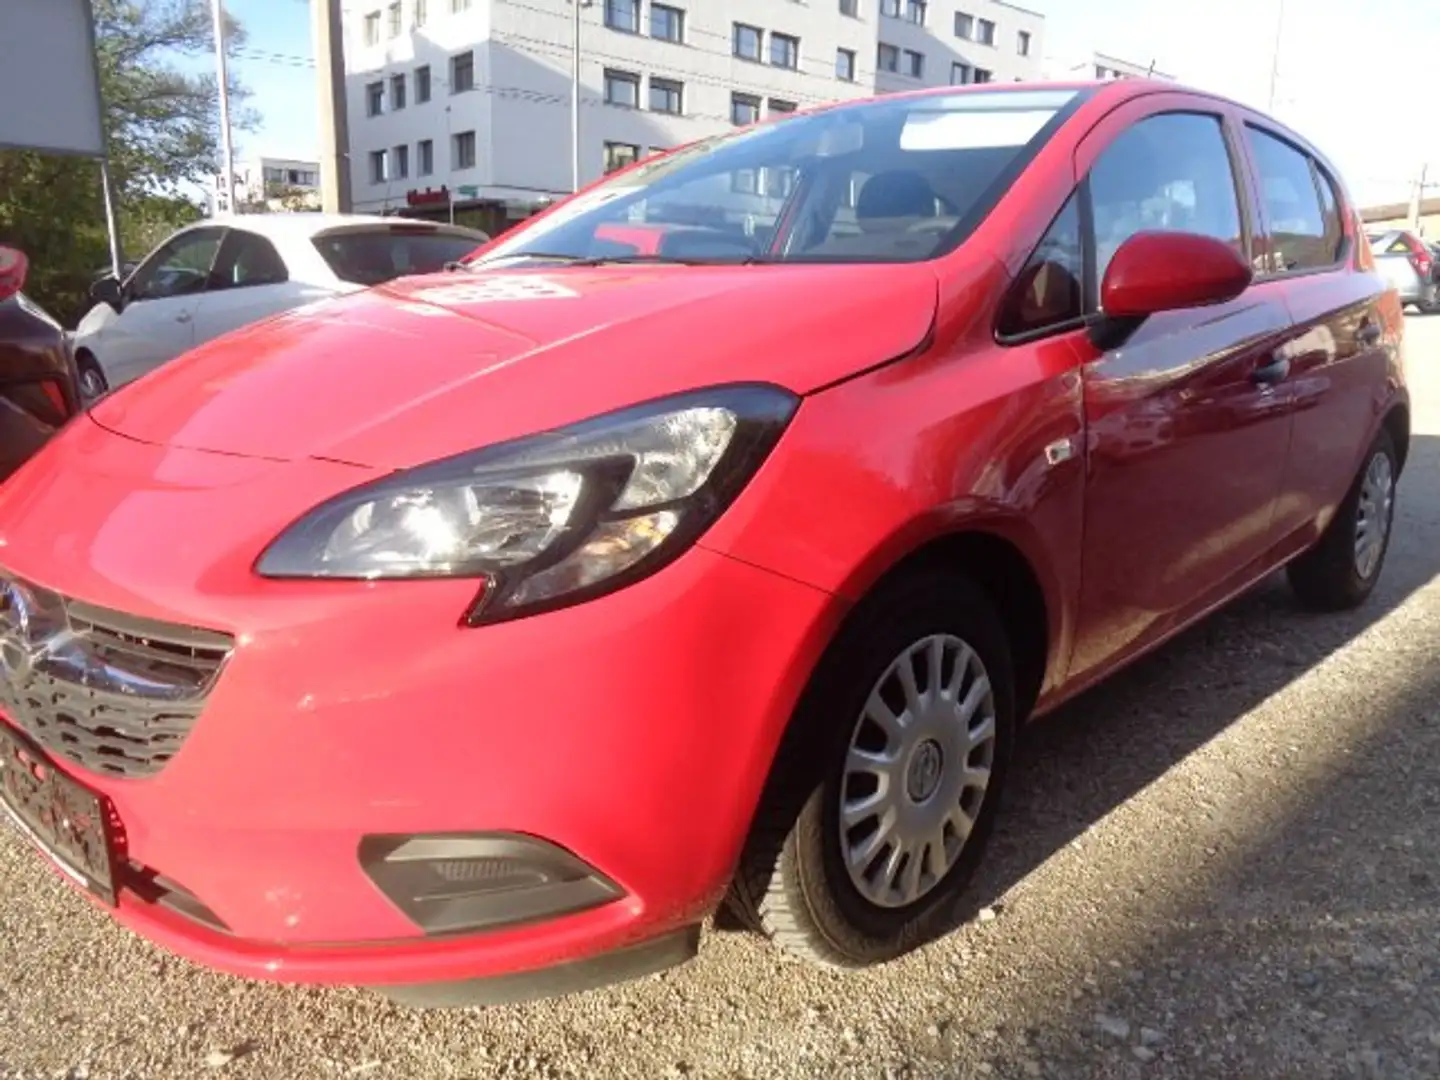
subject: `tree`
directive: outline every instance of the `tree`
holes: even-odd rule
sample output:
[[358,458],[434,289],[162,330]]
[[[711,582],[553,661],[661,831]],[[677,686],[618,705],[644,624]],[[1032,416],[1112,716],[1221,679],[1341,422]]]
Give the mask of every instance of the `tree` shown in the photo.
[[[96,51],[113,187],[128,255],[140,255],[173,228],[197,219],[201,211],[183,193],[185,183],[205,183],[218,169],[218,96],[215,75],[192,75],[175,65],[181,56],[213,55],[212,19],[208,0],[92,0],[96,23]],[[96,271],[110,261],[99,172],[95,162],[19,151],[0,151],[0,240],[22,247],[31,257],[31,280],[27,290],[62,319],[72,321],[86,308],[85,294]],[[232,78],[230,88],[232,124],[241,129],[253,127],[255,117],[244,107],[245,89]],[[231,19],[225,35],[230,49],[244,45],[244,30]]]

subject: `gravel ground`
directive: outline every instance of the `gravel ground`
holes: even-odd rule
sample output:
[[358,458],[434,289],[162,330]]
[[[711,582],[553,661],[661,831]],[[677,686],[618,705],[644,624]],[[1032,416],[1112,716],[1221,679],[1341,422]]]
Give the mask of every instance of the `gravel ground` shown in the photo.
[[743,933],[707,932],[698,961],[639,983],[556,1002],[482,1011],[411,1014],[358,992],[308,991],[241,983],[197,970],[113,926],[59,883],[7,829],[0,833],[0,1076],[60,1078],[400,1078],[412,1080],[506,1077],[1238,1077],[1440,1077],[1440,670],[1433,666],[1440,607],[1440,318],[1410,320],[1416,439],[1401,490],[1397,532],[1380,590],[1362,611],[1334,618],[1298,615],[1281,581],[1270,583],[1032,731],[1013,785],[1007,814],[979,886],[984,916],[944,941],[879,971],[844,978],[808,969]]

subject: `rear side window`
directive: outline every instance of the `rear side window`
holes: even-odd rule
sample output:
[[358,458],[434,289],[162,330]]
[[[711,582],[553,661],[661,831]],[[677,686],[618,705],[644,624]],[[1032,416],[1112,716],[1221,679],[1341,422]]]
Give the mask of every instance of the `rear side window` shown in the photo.
[[1016,338],[1063,326],[1081,319],[1084,254],[1078,194],[1072,194],[1029,259],[1010,292],[1001,311],[997,329],[1001,338]]
[[1310,158],[1288,143],[1254,127],[1247,126],[1247,135],[1256,167],[1271,238],[1271,269],[1278,273],[1325,268],[1336,263],[1338,248],[1335,233],[1339,226],[1328,224]]
[[1094,224],[1097,282],[1102,281],[1109,262],[1120,245],[1137,232],[1148,230],[1174,230],[1201,234],[1225,242],[1244,255],[1239,202],[1234,172],[1219,116],[1196,113],[1168,113],[1145,118],[1121,133],[1099,156],[1089,174]]
[[361,285],[378,285],[402,276],[435,273],[443,270],[447,263],[460,260],[477,249],[482,242],[471,237],[434,232],[410,232],[403,229],[354,229],[319,235],[312,241],[332,271],[341,281]]
[[271,242],[264,237],[238,229],[232,229],[227,233],[210,277],[209,289],[225,289],[280,284],[288,281],[289,276],[285,263]]
[[1337,261],[1342,257],[1345,242],[1344,227],[1336,188],[1331,178],[1319,167],[1315,166],[1314,174],[1321,199],[1321,206],[1325,233],[1326,249],[1332,262]]

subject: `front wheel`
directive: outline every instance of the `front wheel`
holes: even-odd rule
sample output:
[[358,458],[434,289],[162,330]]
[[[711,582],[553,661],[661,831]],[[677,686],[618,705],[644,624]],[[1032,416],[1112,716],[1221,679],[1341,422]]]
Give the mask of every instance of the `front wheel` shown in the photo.
[[1357,607],[1367,599],[1379,578],[1391,536],[1399,461],[1392,436],[1382,428],[1365,458],[1358,476],[1317,544],[1290,564],[1287,573],[1293,590],[1304,605],[1315,610],[1334,611]]
[[956,574],[928,571],[901,580],[859,606],[811,679],[758,814],[732,893],[732,903],[743,916],[793,953],[821,965],[851,969],[887,961],[951,931],[963,915],[962,892],[982,857],[1010,760],[1015,725],[1012,662],[1004,627],[981,589]]
[[109,389],[107,380],[97,361],[87,353],[77,359],[79,382],[79,389],[82,401],[87,406],[97,401],[107,393]]

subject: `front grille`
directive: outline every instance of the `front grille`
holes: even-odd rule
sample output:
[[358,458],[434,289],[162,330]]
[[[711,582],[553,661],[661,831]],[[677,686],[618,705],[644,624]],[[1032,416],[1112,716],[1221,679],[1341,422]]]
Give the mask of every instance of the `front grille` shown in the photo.
[[0,710],[51,754],[97,773],[137,779],[156,774],[180,750],[234,645],[229,635],[143,619],[94,607],[10,577],[0,576]]

